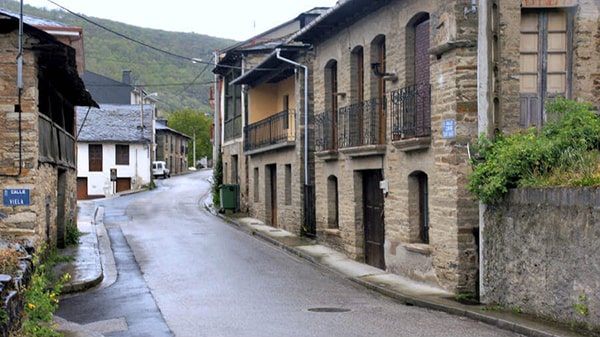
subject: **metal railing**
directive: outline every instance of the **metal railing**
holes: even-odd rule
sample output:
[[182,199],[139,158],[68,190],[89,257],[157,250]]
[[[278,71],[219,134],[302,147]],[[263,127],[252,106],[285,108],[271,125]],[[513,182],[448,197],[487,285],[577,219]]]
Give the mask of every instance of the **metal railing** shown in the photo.
[[295,141],[295,122],[295,114],[293,110],[285,110],[260,121],[246,126],[244,129],[245,140],[244,138],[244,151],[250,151],[277,144]]
[[237,138],[241,136],[242,126],[242,116],[238,115],[224,122],[224,137],[225,141],[230,140]]
[[392,140],[398,140],[417,137],[431,136],[431,86],[428,84],[418,84],[390,92],[388,102],[388,109],[392,122],[392,128],[391,132]]

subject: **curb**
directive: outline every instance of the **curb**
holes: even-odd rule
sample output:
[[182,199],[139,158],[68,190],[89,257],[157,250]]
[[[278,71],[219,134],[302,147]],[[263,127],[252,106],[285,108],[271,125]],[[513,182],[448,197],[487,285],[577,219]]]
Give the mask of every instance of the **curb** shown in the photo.
[[[391,290],[360,278],[346,275],[318,261],[318,259],[294,247],[288,246],[278,240],[250,227],[242,224],[227,215],[215,212],[211,205],[205,204],[205,208],[212,214],[217,216],[229,224],[251,236],[256,237],[283,250],[308,261],[319,267],[332,272],[368,289],[379,293],[385,296],[393,299],[406,305],[419,307],[448,313],[457,316],[465,317],[505,330],[532,337],[570,337],[583,336],[573,331],[559,331],[550,327],[543,328],[542,323],[539,328],[499,317],[493,313],[485,313],[460,304],[446,304],[442,298],[421,298],[407,295],[395,290]],[[548,330],[556,330],[554,333]]]

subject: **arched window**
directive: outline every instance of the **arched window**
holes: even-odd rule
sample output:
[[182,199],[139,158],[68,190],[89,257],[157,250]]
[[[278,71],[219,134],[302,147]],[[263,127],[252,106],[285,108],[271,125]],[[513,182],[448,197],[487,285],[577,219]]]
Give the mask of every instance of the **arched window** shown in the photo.
[[411,241],[420,243],[429,244],[429,223],[428,178],[427,174],[421,171],[415,171],[409,177],[409,216]]
[[338,186],[338,182],[337,177],[332,175],[328,177],[327,182],[327,190],[328,216],[328,228],[332,228],[336,229],[339,228],[339,207]]
[[337,149],[338,133],[337,129],[338,107],[338,75],[337,60],[330,60],[327,64],[324,70],[325,79],[325,97],[326,117],[323,122],[326,124],[321,126],[325,132],[324,137],[325,143],[324,145],[325,149]]

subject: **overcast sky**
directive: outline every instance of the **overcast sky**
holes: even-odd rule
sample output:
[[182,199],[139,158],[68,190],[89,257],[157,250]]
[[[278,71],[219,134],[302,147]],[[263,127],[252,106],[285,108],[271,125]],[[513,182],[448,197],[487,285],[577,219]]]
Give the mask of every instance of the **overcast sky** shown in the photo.
[[[296,17],[301,13],[315,7],[330,7],[336,4],[336,0],[300,0],[296,1],[284,0],[170,0],[166,1],[154,0],[51,0],[71,11],[93,17],[98,17],[131,24],[136,26],[182,32],[191,32],[241,41],[253,36]],[[47,0],[24,0],[25,4],[53,9],[58,8]]]

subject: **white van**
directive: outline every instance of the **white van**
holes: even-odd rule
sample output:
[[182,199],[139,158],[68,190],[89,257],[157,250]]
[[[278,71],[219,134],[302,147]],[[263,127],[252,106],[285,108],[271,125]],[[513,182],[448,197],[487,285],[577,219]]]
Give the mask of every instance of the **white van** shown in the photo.
[[162,177],[164,179],[170,177],[170,171],[164,161],[154,161],[153,164],[152,169],[152,173],[154,178]]

